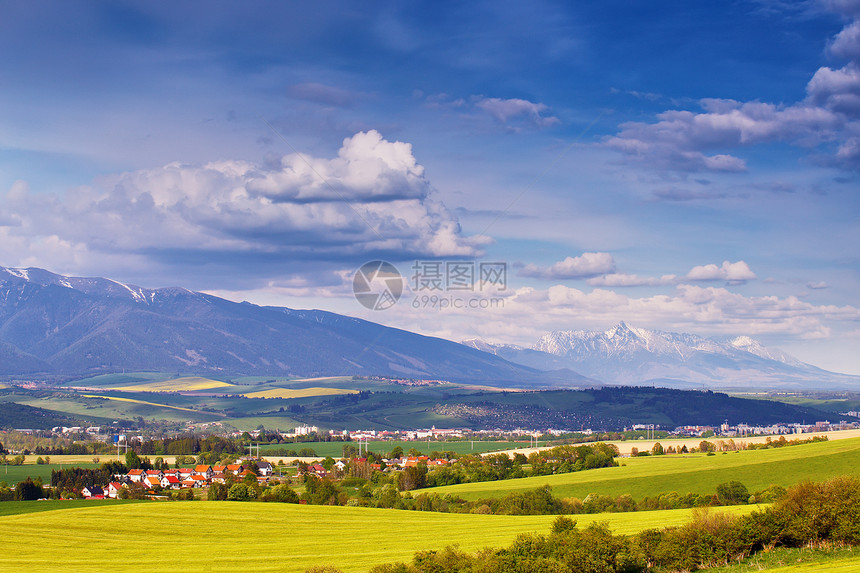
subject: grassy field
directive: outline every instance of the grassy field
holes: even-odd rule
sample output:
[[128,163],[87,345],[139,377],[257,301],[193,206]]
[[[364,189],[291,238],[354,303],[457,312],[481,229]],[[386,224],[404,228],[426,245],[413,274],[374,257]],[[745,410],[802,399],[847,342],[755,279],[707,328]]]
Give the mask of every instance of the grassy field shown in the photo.
[[[555,516],[499,516],[450,514],[376,509],[276,504],[216,502],[113,504],[104,502],[87,507],[84,503],[69,505],[68,509],[0,516],[0,535],[4,548],[0,555],[0,571],[54,572],[60,562],[67,571],[138,571],[149,568],[163,569],[168,558],[170,569],[221,571],[236,568],[259,571],[300,572],[313,565],[333,565],[347,572],[366,571],[375,564],[410,560],[415,551],[455,544],[468,551],[507,545],[521,532],[547,533]],[[576,516],[581,527],[594,520],[607,520],[614,532],[630,534],[647,528],[682,524],[690,519],[690,510],[677,510],[594,516]],[[726,509],[738,514],[752,510],[748,505]]]
[[[42,478],[43,483],[49,484],[52,470],[57,470],[65,468],[78,467],[92,469],[98,468],[100,464],[95,464],[91,463],[91,455],[88,463],[83,463],[61,464],[56,463],[46,464],[28,464],[17,466],[0,466],[0,481],[4,481],[10,485],[14,485],[24,480],[28,477],[35,479],[38,477]],[[104,461],[108,461],[106,457],[102,456]]]
[[674,491],[682,495],[689,492],[705,494],[714,492],[718,484],[733,480],[742,481],[751,492],[764,489],[772,484],[787,486],[806,480],[821,481],[839,475],[860,475],[860,439],[855,438],[765,450],[735,452],[710,456],[702,454],[664,456],[622,459],[622,467],[608,468],[572,473],[493,482],[471,483],[432,489],[440,494],[454,494],[469,500],[502,496],[512,491],[529,489],[549,484],[555,496],[584,498],[590,493],[616,497],[626,493],[638,500],[644,497]]
[[[528,442],[494,441],[464,441],[448,442],[430,441],[428,446],[428,441],[368,441],[368,447],[372,452],[389,454],[395,447],[400,446],[406,452],[413,448],[424,454],[435,452],[453,451],[460,455],[498,451],[526,446]],[[319,457],[331,456],[335,458],[342,457],[343,445],[351,445],[357,448],[359,442],[312,442],[302,443],[293,443],[275,444],[261,446],[261,454],[265,455],[266,451],[270,451],[275,449],[300,450],[304,448],[313,449]]]
[[0,503],[0,519],[4,516],[17,515],[81,508],[90,508],[107,505],[113,507],[120,505],[138,503],[149,503],[148,501],[140,500],[120,500],[104,499],[100,500],[96,499],[92,500],[79,499],[77,500],[55,500],[33,501],[9,501]]

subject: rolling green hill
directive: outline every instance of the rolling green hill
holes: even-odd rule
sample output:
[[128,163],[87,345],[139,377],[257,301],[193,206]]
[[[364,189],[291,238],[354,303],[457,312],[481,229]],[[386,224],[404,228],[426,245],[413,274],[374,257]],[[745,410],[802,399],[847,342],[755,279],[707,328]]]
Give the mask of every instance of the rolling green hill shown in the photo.
[[[222,502],[151,503],[109,505],[104,503],[85,508],[79,502],[70,509],[14,515],[0,516],[0,534],[5,549],[0,553],[0,570],[8,572],[55,572],[60,562],[65,570],[80,572],[136,572],[151,569],[222,571],[229,570],[300,572],[313,565],[333,565],[347,572],[366,571],[375,565],[409,560],[416,550],[439,549],[454,543],[469,551],[509,544],[520,532],[548,532],[555,516],[497,516],[419,512],[344,507]],[[648,528],[685,523],[691,516],[689,509],[596,516],[576,516],[581,525],[605,518],[616,533],[633,533]],[[735,514],[750,511],[749,506],[726,508]]]
[[713,493],[719,483],[736,480],[745,484],[750,491],[762,490],[772,484],[787,486],[806,480],[820,481],[839,475],[860,475],[860,439],[846,439],[764,450],[742,451],[708,456],[704,454],[676,455],[620,459],[621,467],[597,469],[582,472],[491,482],[462,484],[424,490],[444,494],[454,494],[468,500],[500,497],[512,491],[526,490],[549,484],[555,496],[584,498],[590,493],[616,497],[623,494],[630,494],[636,499],[673,491],[683,494],[690,492],[704,494]]

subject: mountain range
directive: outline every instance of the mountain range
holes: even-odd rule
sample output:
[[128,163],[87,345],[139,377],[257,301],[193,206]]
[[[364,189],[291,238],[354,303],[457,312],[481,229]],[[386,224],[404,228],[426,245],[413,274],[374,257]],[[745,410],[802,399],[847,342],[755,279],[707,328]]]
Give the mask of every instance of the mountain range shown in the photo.
[[0,377],[67,377],[136,370],[231,376],[380,376],[474,382],[502,387],[579,388],[606,385],[653,385],[678,388],[826,390],[860,388],[860,377],[829,372],[802,362],[778,350],[769,349],[747,336],[719,339],[630,327],[623,322],[606,331],[556,331],[545,335],[529,348],[510,345],[492,345],[476,339],[456,343],[321,310],[298,310],[236,302],[178,287],[149,289],[104,278],[67,277],[36,268],[19,269],[0,267]]
[[494,345],[475,339],[464,340],[463,344],[502,357],[507,360],[541,370],[570,369],[607,384],[636,385],[653,385],[678,388],[766,389],[821,390],[842,389],[860,389],[860,377],[830,372],[802,362],[782,351],[768,348],[748,336],[720,339],[706,338],[692,334],[674,333],[631,327],[622,322],[609,330],[603,331],[568,330],[551,332],[543,336],[530,348],[511,345]]
[[204,375],[324,376],[357,375],[492,382],[500,386],[580,385],[589,381],[572,372],[548,374],[457,343],[384,326],[367,321],[318,310],[297,310],[235,302],[182,288],[149,289],[104,278],[67,277],[36,268],[18,269],[0,267],[0,376],[42,375],[67,376],[138,370],[192,373]]

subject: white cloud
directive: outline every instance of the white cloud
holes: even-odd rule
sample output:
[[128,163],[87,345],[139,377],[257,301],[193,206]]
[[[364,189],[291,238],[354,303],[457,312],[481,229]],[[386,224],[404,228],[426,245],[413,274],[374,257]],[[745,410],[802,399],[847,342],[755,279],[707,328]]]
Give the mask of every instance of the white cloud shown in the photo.
[[838,34],[828,48],[832,54],[852,60],[860,60],[860,20],[855,20]]
[[[775,296],[746,296],[721,288],[682,284],[672,293],[639,298],[627,296],[608,289],[597,289],[587,292],[563,285],[555,285],[546,289],[520,288],[504,296],[503,303],[494,307],[475,309],[450,307],[446,311],[448,335],[454,339],[475,336],[528,345],[542,334],[550,330],[605,328],[622,320],[649,328],[715,335],[788,335],[802,339],[829,338],[834,327],[849,328],[860,319],[860,309],[853,306],[815,305],[793,296],[782,298]],[[438,311],[430,313],[407,304],[399,304],[386,319],[427,333],[444,334],[439,331]]]
[[[845,27],[834,39],[829,48],[832,54],[853,60],[840,69],[821,67],[807,84],[807,99],[790,105],[779,105],[756,101],[745,102],[723,99],[702,99],[699,103],[705,112],[697,113],[686,110],[671,110],[658,114],[656,123],[632,122],[622,124],[617,135],[604,139],[604,145],[653,168],[672,171],[691,171],[735,172],[747,170],[746,160],[726,151],[760,144],[783,142],[810,149],[835,143],[836,151],[834,158],[842,165],[850,169],[860,168],[860,154],[857,150],[860,110],[860,20],[855,20]],[[834,8],[842,12],[848,8],[841,6]]]
[[747,281],[757,279],[756,275],[750,269],[746,262],[742,261],[738,261],[733,263],[729,261],[724,261],[721,266],[711,264],[695,267],[689,271],[685,278],[692,281],[708,281],[723,280],[733,283],[742,283]]
[[730,154],[723,153],[707,154],[708,150],[740,147],[772,141],[787,141],[798,144],[812,145],[835,137],[834,131],[843,123],[834,113],[824,108],[804,105],[784,107],[757,102],[742,103],[731,100],[701,100],[706,113],[696,113],[680,110],[667,111],[657,115],[658,123],[630,122],[622,125],[619,134],[605,140],[604,144],[633,158],[648,162],[660,168],[684,171],[715,171],[734,172],[747,170],[745,160]]
[[475,256],[490,240],[481,236],[464,236],[456,219],[442,203],[431,198],[432,188],[408,143],[387,141],[377,132],[369,130],[345,139],[336,158],[285,156],[274,168],[231,159],[193,166],[175,162],[158,168],[105,176],[92,186],[70,189],[63,195],[30,193],[24,184],[16,184],[0,202],[0,210],[19,224],[2,228],[8,241],[21,247],[14,261],[35,257],[34,265],[51,266],[52,256],[42,263],[38,245],[55,240],[57,252],[76,252],[79,259],[86,253],[136,257],[182,268],[231,260],[242,272],[255,273],[258,266],[305,260],[360,262],[368,257],[390,254],[412,257]]
[[611,254],[599,252],[584,253],[580,256],[574,257],[567,257],[562,261],[556,263],[549,267],[541,267],[531,264],[527,265],[519,272],[519,276],[556,280],[586,278],[615,272],[615,264]]
[[840,69],[834,70],[828,67],[822,67],[814,75],[807,86],[808,100],[816,105],[850,116],[860,116],[860,70],[855,64],[850,64]]

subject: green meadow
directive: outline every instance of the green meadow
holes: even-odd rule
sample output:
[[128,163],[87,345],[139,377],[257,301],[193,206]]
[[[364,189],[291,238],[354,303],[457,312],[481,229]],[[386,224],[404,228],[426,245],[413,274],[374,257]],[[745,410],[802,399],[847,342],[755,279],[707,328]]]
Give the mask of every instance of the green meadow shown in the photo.
[[64,464],[52,463],[50,464],[26,464],[18,466],[10,465],[6,465],[0,466],[0,482],[5,482],[10,485],[14,485],[24,480],[28,477],[35,479],[38,477],[42,478],[43,483],[50,484],[51,476],[51,471],[76,467],[95,469],[102,464],[86,463],[76,463]]
[[[438,452],[452,451],[459,455],[474,454],[528,447],[528,442],[500,441],[454,441],[448,442],[432,441],[409,441],[396,440],[392,441],[368,441],[367,446],[371,452],[386,454],[392,451],[395,447],[400,446],[405,453],[414,448],[423,454]],[[313,449],[317,456],[321,457],[330,456],[334,458],[341,458],[344,445],[349,445],[358,448],[358,441],[350,442],[301,442],[264,445],[260,448],[261,454],[265,455],[267,451],[282,449],[298,451],[305,448]]]
[[445,494],[454,494],[468,500],[496,497],[515,491],[550,485],[555,496],[584,498],[590,493],[615,497],[628,493],[636,500],[666,492],[675,491],[682,495],[689,492],[702,494],[713,493],[719,483],[735,480],[742,482],[751,492],[764,489],[773,484],[788,486],[806,480],[821,481],[840,475],[860,475],[860,439],[845,439],[764,450],[729,452],[709,456],[704,454],[672,455],[618,459],[622,466],[580,472],[493,482],[468,483],[425,490]]
[[[410,560],[415,550],[438,549],[455,544],[468,551],[508,545],[522,532],[548,533],[555,516],[504,516],[438,513],[379,509],[302,505],[199,501],[195,502],[150,502],[131,504],[69,504],[67,509],[0,516],[0,537],[4,544],[0,556],[0,571],[55,572],[60,564],[67,571],[137,571],[148,569],[219,571],[234,569],[261,571],[300,572],[313,565],[332,565],[346,572],[366,571],[376,564]],[[649,528],[683,524],[691,518],[690,509],[591,516],[575,516],[581,527],[595,520],[606,520],[615,533],[630,534]],[[721,509],[739,514],[754,510],[751,506],[739,506]],[[39,505],[49,502],[20,502]]]

